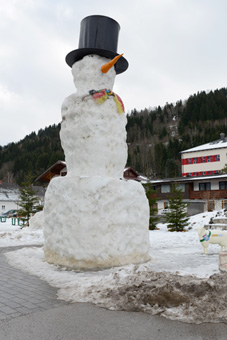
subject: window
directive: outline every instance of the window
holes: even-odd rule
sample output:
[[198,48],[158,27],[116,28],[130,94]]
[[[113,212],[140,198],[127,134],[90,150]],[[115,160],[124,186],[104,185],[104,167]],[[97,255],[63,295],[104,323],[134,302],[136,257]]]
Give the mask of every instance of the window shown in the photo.
[[[205,163],[210,162],[220,161],[220,155],[208,155],[210,156],[206,156],[198,157],[188,158],[182,159],[182,165],[191,164]],[[226,153],[226,157],[227,159],[227,155]]]
[[226,209],[227,207],[227,200],[223,200],[222,203],[222,209]]
[[205,191],[205,183],[199,183],[199,191]]
[[198,162],[198,157],[194,158],[193,159],[193,164],[197,164]]
[[208,156],[207,159],[208,162],[212,162],[212,156]]
[[211,184],[212,183],[208,182],[206,184],[206,190],[211,190]]
[[225,190],[227,186],[227,182],[221,181],[223,182],[219,182],[219,190]]
[[185,192],[185,185],[186,184],[182,183],[177,185],[177,189],[181,190],[181,192]]
[[170,184],[165,184],[161,185],[161,193],[169,193],[170,191]]
[[5,209],[5,205],[2,205],[2,211],[6,210]]
[[199,183],[199,191],[202,191],[211,190],[211,183],[209,182],[204,183],[206,182],[202,183]]

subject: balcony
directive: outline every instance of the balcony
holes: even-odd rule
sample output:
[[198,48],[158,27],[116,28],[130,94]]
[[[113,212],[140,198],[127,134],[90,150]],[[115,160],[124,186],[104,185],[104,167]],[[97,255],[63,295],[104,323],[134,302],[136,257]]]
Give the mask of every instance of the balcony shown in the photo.
[[211,190],[197,191],[193,191],[192,188],[190,188],[189,193],[189,199],[199,199],[203,200],[218,199],[227,199],[227,189],[223,190]]

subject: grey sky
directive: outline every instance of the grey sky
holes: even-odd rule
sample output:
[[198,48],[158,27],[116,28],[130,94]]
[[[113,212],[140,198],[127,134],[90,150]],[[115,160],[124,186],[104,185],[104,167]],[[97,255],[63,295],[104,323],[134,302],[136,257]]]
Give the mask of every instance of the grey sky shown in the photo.
[[158,106],[186,99],[191,95],[199,91],[213,90],[227,86],[227,47],[226,42],[227,22],[226,18],[227,8],[227,0],[122,0],[108,1],[98,0],[94,1],[86,0],[0,0],[0,110],[1,114],[0,137],[0,145],[16,142],[32,132],[61,121],[61,104],[65,97],[76,91],[72,79],[71,70],[64,60],[67,53],[78,48],[80,22],[84,17],[94,14],[107,15],[118,21],[121,27],[118,45],[118,52],[123,53],[129,64],[129,69],[116,77],[114,90],[122,99],[128,112],[134,108],[139,109]]

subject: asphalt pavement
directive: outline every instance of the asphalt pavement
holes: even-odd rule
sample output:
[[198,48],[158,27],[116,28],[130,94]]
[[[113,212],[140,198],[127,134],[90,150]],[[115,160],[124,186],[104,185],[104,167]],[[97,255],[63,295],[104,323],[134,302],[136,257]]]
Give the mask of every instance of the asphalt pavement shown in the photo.
[[8,248],[0,248],[0,340],[99,340],[173,340],[227,340],[227,325],[219,323],[206,323],[197,325],[173,321],[157,316],[152,316],[148,314],[135,312],[111,311],[86,303],[68,303],[57,298],[57,289],[50,286],[45,282],[34,276],[26,273],[9,265],[6,260],[3,252],[12,251],[12,247]]

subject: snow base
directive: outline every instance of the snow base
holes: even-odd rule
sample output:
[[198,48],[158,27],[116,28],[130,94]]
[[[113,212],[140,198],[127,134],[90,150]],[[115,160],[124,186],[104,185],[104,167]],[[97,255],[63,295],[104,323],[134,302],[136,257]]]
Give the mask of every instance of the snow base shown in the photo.
[[144,253],[144,255],[137,252],[133,254],[129,255],[114,257],[109,256],[108,259],[101,260],[97,258],[89,260],[78,260],[72,257],[71,258],[67,257],[63,257],[54,251],[49,249],[46,246],[44,253],[48,263],[61,265],[62,266],[76,269],[81,270],[97,270],[101,268],[106,269],[111,267],[115,267],[120,266],[131,263],[135,264],[140,263],[146,262],[150,259]]
[[135,181],[128,181],[107,177],[94,176],[92,177],[66,177],[53,178],[48,187],[45,198],[44,217],[45,221],[44,230],[44,249],[46,260],[50,263],[61,265],[71,268],[84,269],[92,269],[105,268],[115,266],[120,266],[133,263],[142,263],[149,260],[149,233],[148,229],[149,221],[149,207],[144,189],[141,184]]
[[227,323],[227,305],[226,290],[227,274],[215,274],[208,278],[203,279],[190,275],[183,276],[167,272],[154,272],[152,269],[152,261],[145,264],[135,265],[99,271],[81,272],[70,271],[48,264],[45,260],[42,248],[24,248],[19,250],[7,253],[5,255],[11,265],[25,271],[37,276],[46,281],[52,286],[58,288],[58,298],[62,299],[69,302],[89,302],[111,310],[120,310],[132,312],[142,312],[150,314],[163,316],[169,319],[198,324],[206,322],[216,323],[220,322]]

